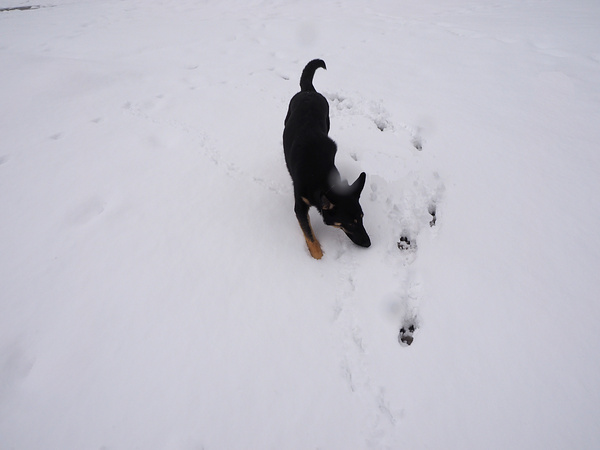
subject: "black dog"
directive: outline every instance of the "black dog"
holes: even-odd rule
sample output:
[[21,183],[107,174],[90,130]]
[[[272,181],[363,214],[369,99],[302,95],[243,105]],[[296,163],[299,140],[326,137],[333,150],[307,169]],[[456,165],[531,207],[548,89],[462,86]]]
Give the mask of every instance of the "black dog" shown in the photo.
[[323,254],[320,244],[314,235],[308,213],[310,206],[315,206],[321,214],[325,224],[341,228],[354,243],[363,247],[369,247],[371,242],[362,222],[363,213],[358,200],[365,184],[366,176],[364,171],[352,185],[348,185],[347,181],[342,181],[339,172],[333,163],[337,149],[335,142],[327,136],[330,128],[329,107],[326,98],[316,91],[312,83],[313,77],[317,68],[327,69],[323,60],[317,59],[308,63],[302,73],[300,81],[301,91],[291,99],[285,122],[283,142],[286,163],[293,182],[295,201],[295,213],[306,240],[311,255],[316,259],[320,259]]

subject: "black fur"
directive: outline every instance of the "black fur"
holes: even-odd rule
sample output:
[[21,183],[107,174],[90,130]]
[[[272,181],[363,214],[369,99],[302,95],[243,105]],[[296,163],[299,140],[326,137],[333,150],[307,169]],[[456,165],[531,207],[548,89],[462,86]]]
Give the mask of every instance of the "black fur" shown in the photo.
[[363,213],[359,203],[359,198],[365,183],[366,175],[364,171],[352,185],[342,180],[334,162],[337,147],[335,142],[327,136],[330,128],[329,107],[326,98],[316,91],[312,83],[313,77],[317,68],[327,69],[323,60],[315,59],[307,64],[301,75],[300,84],[301,90],[291,99],[285,122],[283,137],[285,160],[294,185],[295,212],[312,256],[318,259],[322,256],[320,245],[314,234],[309,221],[308,211],[310,206],[315,206],[321,214],[325,223],[342,229],[355,244],[364,247],[369,247],[371,242],[362,222]]

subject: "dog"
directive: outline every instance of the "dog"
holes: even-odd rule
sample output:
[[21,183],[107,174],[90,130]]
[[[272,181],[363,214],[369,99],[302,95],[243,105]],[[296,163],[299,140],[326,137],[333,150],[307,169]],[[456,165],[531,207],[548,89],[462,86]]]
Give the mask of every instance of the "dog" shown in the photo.
[[363,224],[363,212],[358,202],[366,180],[366,175],[363,171],[352,185],[342,179],[334,163],[337,148],[336,144],[328,135],[330,128],[329,105],[325,97],[316,91],[313,85],[313,79],[316,69],[321,68],[326,69],[325,62],[319,58],[309,62],[303,70],[300,80],[300,91],[292,97],[284,123],[283,142],[285,161],[293,183],[295,204],[294,209],[297,219],[302,230],[311,256],[316,259],[321,259],[323,255],[320,243],[316,238],[310,223],[309,209],[312,205],[319,211],[325,224],[342,229],[352,242],[362,247],[368,247],[372,244]]

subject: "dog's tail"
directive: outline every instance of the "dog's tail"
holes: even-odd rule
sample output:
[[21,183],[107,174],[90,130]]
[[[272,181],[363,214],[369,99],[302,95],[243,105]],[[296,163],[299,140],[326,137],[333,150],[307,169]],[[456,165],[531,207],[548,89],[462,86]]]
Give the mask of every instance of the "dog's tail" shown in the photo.
[[301,91],[305,91],[314,92],[316,91],[312,83],[315,72],[317,68],[327,69],[324,61],[320,59],[314,59],[307,64],[303,71],[300,79],[300,83]]

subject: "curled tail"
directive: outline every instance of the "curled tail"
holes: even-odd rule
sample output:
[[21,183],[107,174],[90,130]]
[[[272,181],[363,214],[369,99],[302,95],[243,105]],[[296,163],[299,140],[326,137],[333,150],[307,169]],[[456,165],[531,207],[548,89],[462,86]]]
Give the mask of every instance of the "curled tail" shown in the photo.
[[320,59],[314,59],[307,64],[303,71],[300,79],[300,83],[301,91],[309,91],[313,92],[316,91],[312,83],[314,74],[317,68],[327,69],[324,61]]

